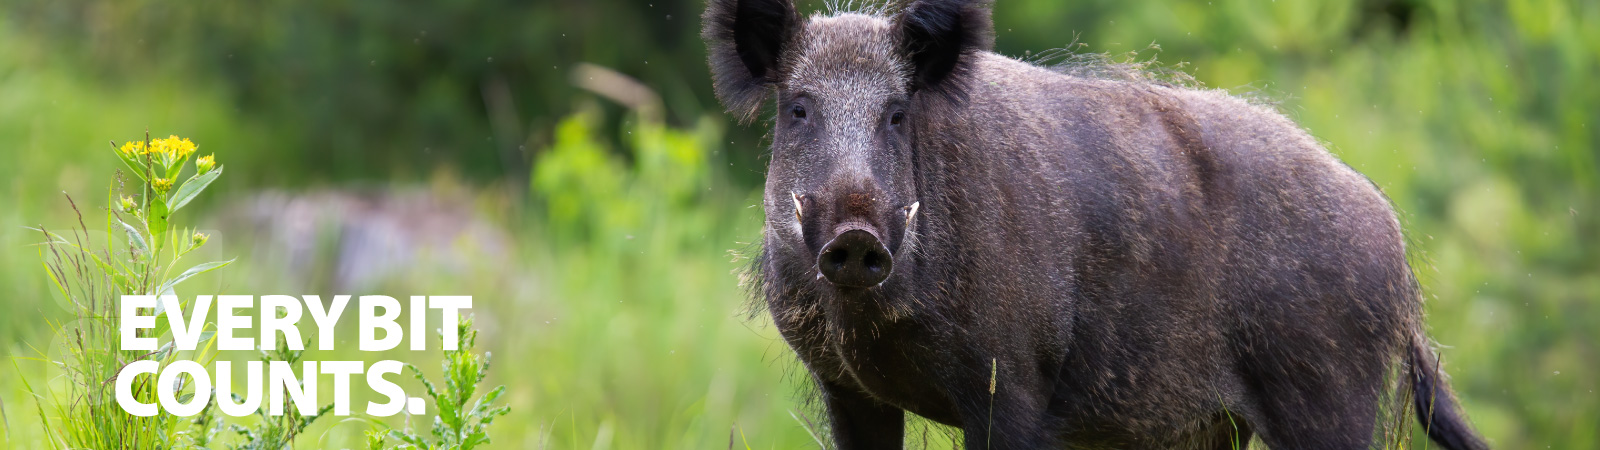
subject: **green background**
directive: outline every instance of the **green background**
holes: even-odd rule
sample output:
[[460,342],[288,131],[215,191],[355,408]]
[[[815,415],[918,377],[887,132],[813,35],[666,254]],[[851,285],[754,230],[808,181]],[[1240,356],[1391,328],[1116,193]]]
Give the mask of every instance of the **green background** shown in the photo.
[[[48,286],[30,225],[65,228],[75,223],[63,191],[87,210],[104,206],[104,190],[118,167],[105,142],[174,134],[191,138],[231,170],[184,214],[217,234],[209,251],[241,262],[192,282],[185,293],[474,294],[482,348],[495,354],[490,383],[508,385],[512,413],[491,427],[495,448],[802,448],[814,445],[815,415],[796,395],[804,381],[765,317],[747,315],[736,272],[759,233],[764,126],[734,124],[711,96],[696,1],[602,0],[584,2],[283,0],[255,2],[12,0],[0,4],[0,271],[0,349],[20,370],[0,369],[1,446],[41,448],[45,436],[18,377],[48,383],[53,326],[72,326]],[[1600,448],[1600,239],[1600,3],[1593,1],[1016,1],[1000,0],[994,13],[998,52],[1021,58],[1064,47],[1146,61],[1192,74],[1202,86],[1270,101],[1384,190],[1399,208],[1425,290],[1429,325],[1468,414],[1497,448]],[[662,123],[574,85],[573,72],[584,62],[634,77],[660,98]],[[323,420],[299,440],[300,448],[357,447],[365,422]],[[348,265],[374,264],[371,252],[351,243],[373,229],[386,230],[401,263],[367,276],[350,275]],[[355,351],[352,341],[338,350],[308,353],[307,359],[381,359]],[[397,351],[382,356],[431,368],[438,354]],[[263,217],[262,212],[317,211],[310,225]],[[928,446],[946,446],[937,428]]]

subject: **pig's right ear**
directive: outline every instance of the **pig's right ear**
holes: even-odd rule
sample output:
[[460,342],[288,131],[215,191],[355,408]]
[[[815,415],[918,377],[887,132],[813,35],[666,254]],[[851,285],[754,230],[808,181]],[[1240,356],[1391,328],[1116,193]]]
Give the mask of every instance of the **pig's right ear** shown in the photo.
[[976,53],[992,49],[994,40],[992,20],[987,0],[917,0],[906,7],[896,19],[902,48],[913,64],[912,89],[917,90],[930,90],[956,97],[962,97],[965,81],[962,75],[969,71]]
[[800,27],[800,19],[791,0],[710,0],[707,10],[702,18],[703,24],[702,37],[708,48],[710,68],[714,79],[714,92],[725,107],[743,123],[749,123],[756,115],[769,96],[771,86],[778,81],[780,57],[790,43]]

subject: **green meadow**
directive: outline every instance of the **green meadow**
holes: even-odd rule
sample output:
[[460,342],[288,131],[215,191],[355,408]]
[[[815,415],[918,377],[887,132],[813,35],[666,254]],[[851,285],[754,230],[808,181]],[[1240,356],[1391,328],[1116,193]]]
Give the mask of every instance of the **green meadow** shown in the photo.
[[[509,413],[488,427],[494,449],[817,448],[823,420],[805,398],[806,376],[762,312],[751,311],[739,276],[760,235],[765,124],[739,125],[713,99],[698,36],[701,1],[524,2],[483,0],[416,6],[373,1],[179,4],[160,0],[13,0],[0,8],[0,260],[0,448],[43,449],[58,445],[62,422],[51,407],[71,389],[58,362],[72,345],[57,332],[84,327],[48,279],[35,226],[61,232],[79,224],[69,197],[103,242],[107,187],[125,170],[108,143],[179,134],[226,167],[228,172],[174,218],[211,234],[193,261],[237,260],[185,282],[177,294],[472,295],[478,350],[493,357],[482,391],[503,384]],[[1600,448],[1600,162],[1600,1],[1387,0],[1310,2],[1229,0],[1162,2],[999,0],[995,8],[997,52],[1047,62],[1060,51],[1103,54],[1191,74],[1197,85],[1270,102],[1383,189],[1401,213],[1415,269],[1424,285],[1428,326],[1468,416],[1496,448]],[[297,436],[292,448],[366,448],[366,431],[391,427],[428,431],[435,409],[425,417],[321,417]],[[353,325],[338,329],[337,349],[306,351],[304,360],[401,360],[441,377],[439,350],[359,353]],[[914,434],[916,447],[949,448],[949,431],[921,423]],[[255,352],[222,352],[220,359],[255,360]],[[413,397],[423,389],[407,375],[398,379]],[[212,449],[241,441],[225,429]],[[803,10],[826,9],[822,2],[801,2]],[[226,419],[250,428],[259,418]],[[377,398],[357,387],[357,401]]]

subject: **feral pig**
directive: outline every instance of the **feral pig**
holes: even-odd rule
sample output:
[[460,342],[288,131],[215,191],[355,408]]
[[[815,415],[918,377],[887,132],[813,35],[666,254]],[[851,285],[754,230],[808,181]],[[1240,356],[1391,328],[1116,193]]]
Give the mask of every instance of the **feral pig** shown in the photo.
[[915,1],[898,11],[836,12],[802,18],[789,0],[711,0],[703,19],[715,90],[727,109],[747,123],[776,97],[764,201],[766,217],[761,251],[753,263],[752,289],[815,382],[838,449],[902,447],[906,411],[962,429],[966,448],[1230,448],[1255,436],[1274,449],[1360,449],[1394,433],[1412,407],[1433,440],[1448,449],[1485,449],[1458,409],[1422,329],[1420,288],[1407,263],[1401,227],[1388,201],[1369,180],[1341,162],[1282,114],[1213,90],[1200,90],[1141,79],[1076,76],[993,54],[989,5],[970,1]]

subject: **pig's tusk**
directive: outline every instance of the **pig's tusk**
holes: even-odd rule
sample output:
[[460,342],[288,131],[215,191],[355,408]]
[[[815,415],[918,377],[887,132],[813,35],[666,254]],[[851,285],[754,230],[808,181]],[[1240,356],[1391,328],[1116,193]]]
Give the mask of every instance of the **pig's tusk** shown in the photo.
[[904,208],[906,217],[905,222],[905,226],[909,229],[910,224],[918,210],[920,205],[920,201],[912,203],[913,204]]
[[797,194],[790,192],[793,199],[795,208],[794,210],[797,221],[802,220],[803,212],[801,197]]

